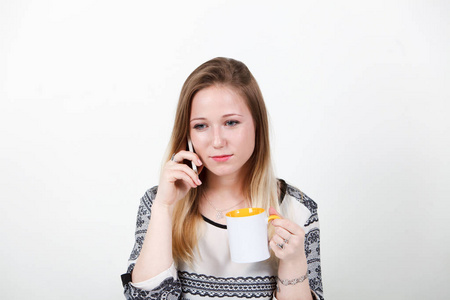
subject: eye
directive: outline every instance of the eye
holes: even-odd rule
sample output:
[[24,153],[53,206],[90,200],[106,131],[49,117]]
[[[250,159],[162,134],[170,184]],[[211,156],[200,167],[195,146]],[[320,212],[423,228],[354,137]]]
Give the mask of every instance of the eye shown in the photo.
[[192,127],[197,130],[201,130],[206,128],[206,126],[207,125],[203,124],[199,123],[201,124],[196,124]]
[[234,120],[230,120],[225,122],[226,126],[231,126],[231,127],[235,126],[241,122]]

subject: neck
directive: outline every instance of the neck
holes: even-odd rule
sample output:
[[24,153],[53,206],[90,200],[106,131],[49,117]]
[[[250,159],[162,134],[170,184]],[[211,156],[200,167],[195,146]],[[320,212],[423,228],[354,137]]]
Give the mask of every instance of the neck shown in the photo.
[[208,171],[204,181],[205,185],[204,195],[202,198],[200,206],[200,210],[203,215],[221,224],[226,224],[225,214],[229,211],[246,207],[248,207],[248,203],[244,191],[244,184],[241,176],[217,176]]
[[240,176],[226,177],[221,176],[217,176],[209,172],[206,178],[207,193],[212,194],[223,199],[230,199],[235,201],[244,197],[243,188],[243,181]]

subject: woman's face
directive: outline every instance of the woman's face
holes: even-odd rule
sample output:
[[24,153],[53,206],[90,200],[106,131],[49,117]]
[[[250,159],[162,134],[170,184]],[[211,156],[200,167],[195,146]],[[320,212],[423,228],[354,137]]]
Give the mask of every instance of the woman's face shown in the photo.
[[231,88],[224,86],[211,86],[197,92],[192,101],[190,120],[190,135],[195,151],[200,157],[204,165],[209,171],[218,176],[232,176],[239,175],[242,168],[251,156],[255,147],[255,127],[251,113],[242,97]]

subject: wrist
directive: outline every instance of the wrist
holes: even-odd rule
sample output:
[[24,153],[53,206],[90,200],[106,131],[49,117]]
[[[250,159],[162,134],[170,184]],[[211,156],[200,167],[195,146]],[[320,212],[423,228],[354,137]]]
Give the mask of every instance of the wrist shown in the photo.
[[157,197],[156,197],[152,205],[152,212],[158,211],[172,215],[173,213],[174,208],[174,204],[169,204]]
[[290,279],[283,279],[279,277],[278,276],[277,281],[285,286],[291,285],[295,285],[299,283],[301,283],[307,279],[308,279],[308,271],[306,271],[305,274],[299,277]]
[[283,279],[288,278],[288,279],[295,278],[299,277],[305,274],[305,273],[308,269],[308,265],[305,257],[304,259],[300,259],[293,261],[280,260],[279,262],[278,271],[278,277]]
[[305,271],[307,272],[303,275],[299,277],[291,278],[287,279],[283,279],[279,277],[277,277],[277,293],[279,293],[281,289],[290,286],[294,286],[298,284],[303,284],[301,283],[305,282],[308,284],[309,284],[308,277],[308,271]]

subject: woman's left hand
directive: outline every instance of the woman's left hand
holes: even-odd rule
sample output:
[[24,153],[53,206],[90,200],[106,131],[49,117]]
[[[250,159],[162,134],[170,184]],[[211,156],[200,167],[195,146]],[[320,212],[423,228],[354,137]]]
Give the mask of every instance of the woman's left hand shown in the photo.
[[297,224],[287,219],[283,219],[281,215],[272,207],[270,207],[269,212],[270,215],[276,214],[282,218],[280,219],[273,219],[272,224],[275,228],[275,233],[271,239],[269,244],[275,255],[280,261],[287,262],[295,262],[306,261],[304,246],[304,242],[305,236],[304,230]]

